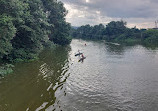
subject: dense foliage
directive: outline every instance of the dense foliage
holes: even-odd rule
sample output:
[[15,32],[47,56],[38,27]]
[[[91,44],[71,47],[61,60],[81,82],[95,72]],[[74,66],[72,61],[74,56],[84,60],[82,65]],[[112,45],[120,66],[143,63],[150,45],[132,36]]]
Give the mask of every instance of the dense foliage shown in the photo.
[[43,48],[52,44],[56,44],[63,45],[69,44],[71,40],[69,36],[70,24],[65,21],[65,17],[67,13],[67,11],[64,7],[62,2],[55,0],[0,0],[0,53],[0,58],[12,61],[19,60],[23,60],[34,59]]
[[127,23],[123,21],[112,21],[105,26],[102,24],[96,25],[94,26],[86,25],[79,27],[76,29],[72,29],[72,31],[71,33],[74,38],[91,39],[96,39],[101,40],[103,39],[108,41],[127,42],[136,42],[153,43],[158,43],[158,30],[154,29],[147,29],[149,30],[143,29],[139,29],[135,27],[134,28],[130,28],[126,27],[126,25]]

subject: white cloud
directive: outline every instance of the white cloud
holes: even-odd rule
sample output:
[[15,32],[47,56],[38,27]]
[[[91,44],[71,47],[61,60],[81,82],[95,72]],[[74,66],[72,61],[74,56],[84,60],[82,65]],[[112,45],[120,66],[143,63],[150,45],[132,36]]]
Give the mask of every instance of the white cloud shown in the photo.
[[101,23],[106,24],[111,21],[113,20],[115,21],[123,19],[123,20],[127,21],[127,26],[132,27],[136,26],[139,28],[143,28],[154,27],[154,22],[157,18],[158,20],[158,1],[156,0],[112,0],[62,0],[65,4],[66,9],[69,11],[68,15],[66,16],[66,20],[72,24],[72,25],[77,26],[88,24],[93,25]]

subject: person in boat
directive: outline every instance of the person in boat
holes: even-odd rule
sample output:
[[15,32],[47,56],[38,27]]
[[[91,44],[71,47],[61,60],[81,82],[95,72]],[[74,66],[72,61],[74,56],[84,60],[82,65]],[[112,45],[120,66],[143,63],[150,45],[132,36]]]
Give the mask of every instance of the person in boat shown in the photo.
[[84,56],[85,55],[81,54],[81,57],[84,58]]
[[80,51],[79,49],[77,54],[74,55],[76,56],[80,56],[82,53]]
[[86,57],[85,58],[83,54],[81,54],[81,57],[78,62],[81,62],[79,61],[83,62]]

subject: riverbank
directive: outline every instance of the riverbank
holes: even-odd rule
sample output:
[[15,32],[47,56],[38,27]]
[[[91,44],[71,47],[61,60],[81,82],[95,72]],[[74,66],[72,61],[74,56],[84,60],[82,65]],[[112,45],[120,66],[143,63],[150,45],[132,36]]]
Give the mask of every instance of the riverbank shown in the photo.
[[59,46],[60,45],[55,44],[57,45],[53,44],[49,44],[51,45],[47,46],[47,48],[45,48],[38,53],[39,54],[35,54],[33,55],[32,53],[32,58],[29,56],[29,54],[26,53],[27,57],[28,56],[30,57],[26,58],[19,58],[21,57],[14,59],[12,60],[8,59],[10,60],[3,59],[5,60],[0,59],[0,76],[6,76],[4,75],[9,74],[13,72],[14,64],[17,63],[24,63],[31,62],[39,60],[39,56],[41,52],[47,49],[53,50]]
[[93,26],[90,26],[89,24],[81,26],[76,29],[73,29],[71,34],[73,38],[77,38],[93,40],[105,40],[109,42],[120,42],[128,44],[149,44],[153,45],[153,44],[157,45],[158,43],[158,30],[154,29],[139,29],[135,27],[131,28],[129,28],[125,25],[128,24],[124,21],[112,21],[105,26],[102,24],[97,25]]

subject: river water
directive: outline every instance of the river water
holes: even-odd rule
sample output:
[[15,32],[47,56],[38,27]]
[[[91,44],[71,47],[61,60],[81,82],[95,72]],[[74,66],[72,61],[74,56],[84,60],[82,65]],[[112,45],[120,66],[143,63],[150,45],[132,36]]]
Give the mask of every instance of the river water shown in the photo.
[[[73,39],[70,46],[64,47],[58,47],[55,49],[50,49],[43,51],[40,55],[39,60],[27,63],[15,63],[14,73],[7,75],[3,78],[0,79],[0,111],[158,111],[158,49],[154,49],[140,45],[136,45],[130,46],[119,44],[103,42],[104,41],[88,41]],[[84,61],[78,62],[79,58],[73,55],[79,50],[85,54],[86,58]],[[84,45],[86,42],[87,46]]]

